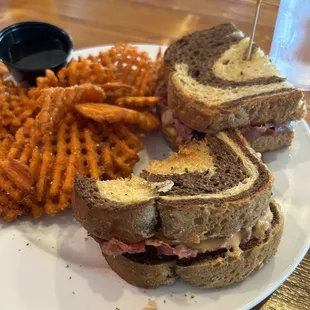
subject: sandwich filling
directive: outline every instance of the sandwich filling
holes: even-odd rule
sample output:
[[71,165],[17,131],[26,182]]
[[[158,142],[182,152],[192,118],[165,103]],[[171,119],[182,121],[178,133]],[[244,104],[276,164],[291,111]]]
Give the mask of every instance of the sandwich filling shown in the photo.
[[[167,91],[162,87],[158,94],[161,98],[161,104],[163,108],[163,112],[161,116],[161,121],[164,127],[164,129],[174,141],[178,145],[183,144],[189,141],[194,138],[199,139],[204,137],[204,134],[196,131],[186,126],[168,106],[167,103]],[[245,137],[246,140],[251,143],[253,141],[263,136],[273,136],[277,135],[281,133],[290,132],[294,132],[295,122],[293,121],[277,125],[270,123],[268,123],[262,126],[250,126],[240,129],[241,134]]]
[[265,238],[267,232],[271,227],[274,216],[269,207],[268,208],[254,226],[249,228],[244,228],[234,233],[227,237],[219,238],[211,238],[199,240],[190,240],[182,242],[178,240],[171,240],[158,236],[145,240],[145,241],[133,244],[127,244],[113,238],[108,241],[97,240],[103,245],[101,247],[104,254],[110,256],[116,256],[126,254],[131,254],[144,253],[151,247],[157,249],[157,256],[175,256],[179,259],[193,258],[202,253],[212,252],[224,249],[228,251],[228,255],[235,257],[239,257],[242,252],[240,245],[244,245],[252,239],[261,240]]

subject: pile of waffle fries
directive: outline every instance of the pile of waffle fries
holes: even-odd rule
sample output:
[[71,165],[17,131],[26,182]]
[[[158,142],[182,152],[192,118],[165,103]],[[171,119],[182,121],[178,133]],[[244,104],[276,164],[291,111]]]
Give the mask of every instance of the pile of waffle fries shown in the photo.
[[28,215],[38,218],[44,213],[53,214],[70,206],[75,174],[101,179],[113,179],[130,175],[134,166],[139,160],[138,152],[143,148],[139,135],[143,131],[157,130],[160,124],[158,118],[151,109],[160,99],[153,94],[162,76],[162,56],[160,50],[154,62],[147,54],[130,45],[119,44],[108,50],[99,54],[73,60],[56,74],[48,69],[45,76],[37,78],[37,86],[27,90],[21,85],[17,85],[1,77],[0,82],[0,217],[7,221],[11,221],[22,215]]

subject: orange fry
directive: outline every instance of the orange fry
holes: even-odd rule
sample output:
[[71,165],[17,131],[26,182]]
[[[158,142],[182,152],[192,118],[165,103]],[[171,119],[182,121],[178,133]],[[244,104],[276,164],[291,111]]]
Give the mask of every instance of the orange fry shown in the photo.
[[13,182],[16,186],[22,190],[26,191],[30,190],[34,182],[34,180],[31,173],[29,168],[25,165],[19,161],[11,158],[8,158],[8,159],[1,162],[1,169],[4,169],[9,180]]
[[142,108],[155,106],[159,101],[160,98],[158,97],[152,96],[154,97],[148,96],[150,97],[121,97],[119,98],[115,101],[116,105],[131,108],[138,108],[138,109]]
[[146,52],[139,51],[137,47],[126,44],[117,44],[103,54],[110,59],[113,65],[115,66],[116,78],[123,83],[131,85],[135,88],[130,95],[137,96],[151,95],[150,82],[152,79],[153,81],[154,63]]
[[163,56],[160,49],[155,60],[152,60],[148,54],[129,44],[117,44],[108,50],[83,58],[73,59],[56,74],[50,70],[46,70],[45,75],[37,78],[37,86],[28,90],[22,85],[4,79],[7,69],[0,66],[0,217],[9,222],[20,216],[30,216],[37,218],[44,214],[53,214],[70,207],[75,174],[101,179],[113,179],[129,176],[133,171],[133,167],[139,160],[139,152],[143,146],[138,134],[128,129],[133,125],[145,131],[158,129],[160,123],[155,114],[143,109],[155,106],[159,98],[154,96],[156,87],[163,76]]
[[109,82],[102,85],[100,85],[106,93],[107,95],[107,97],[115,98],[125,96],[131,94],[134,90],[134,86],[119,82]]
[[36,124],[40,132],[47,132],[52,130],[58,127],[61,121],[65,116],[68,111],[72,108],[72,106],[80,102],[87,102],[88,100],[92,100],[96,102],[100,102],[106,99],[105,93],[100,87],[90,84],[82,84],[84,85],[74,86],[67,88],[58,87],[54,88],[48,88],[42,91],[41,95],[38,101],[41,106],[41,110],[36,118]]
[[7,67],[1,62],[0,63],[0,73],[3,74],[8,74],[9,72]]
[[72,59],[69,64],[64,68],[60,70],[57,74],[59,81],[59,86],[71,86],[89,83],[94,84],[104,84],[111,81],[115,80],[115,75],[113,71],[99,63],[94,63],[86,59],[81,59],[77,61]]
[[83,103],[75,106],[75,108],[79,113],[88,118],[90,118],[98,122],[105,121],[109,123],[125,122],[126,123],[136,125],[142,129],[146,131],[150,131],[158,129],[160,125],[159,119],[152,113],[148,112],[137,111],[125,108],[114,106],[107,104]]
[[[37,78],[37,89],[42,89],[52,87],[58,87],[56,86],[65,87],[72,86],[84,84],[103,84],[114,81],[116,77],[114,72],[109,68],[104,66],[98,62],[94,62],[87,59],[80,58],[79,60],[71,60],[67,66],[58,71],[57,76],[55,74],[52,70],[46,70],[45,77],[41,77]],[[31,91],[34,92],[35,88]]]
[[101,86],[104,90],[116,89],[125,88],[123,89],[128,89],[132,90],[133,88],[133,86],[126,84],[118,82],[109,82],[107,83],[106,83]]

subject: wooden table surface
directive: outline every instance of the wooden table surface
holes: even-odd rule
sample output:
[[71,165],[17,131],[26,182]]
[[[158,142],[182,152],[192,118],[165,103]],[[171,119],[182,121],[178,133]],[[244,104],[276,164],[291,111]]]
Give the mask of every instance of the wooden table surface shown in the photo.
[[[253,16],[255,9],[256,0],[108,0],[25,0],[0,0],[0,28],[16,22],[31,20],[38,20],[53,23],[67,30],[72,35],[75,48],[79,48],[118,42],[144,42],[166,44],[176,38],[196,29],[210,27],[222,22],[232,21],[247,33],[250,33]],[[267,299],[254,309],[273,310],[281,309],[294,310],[310,309],[310,251],[289,279]],[[255,40],[265,51],[269,51],[279,4],[279,0],[263,0]],[[310,123],[310,112],[306,120]]]

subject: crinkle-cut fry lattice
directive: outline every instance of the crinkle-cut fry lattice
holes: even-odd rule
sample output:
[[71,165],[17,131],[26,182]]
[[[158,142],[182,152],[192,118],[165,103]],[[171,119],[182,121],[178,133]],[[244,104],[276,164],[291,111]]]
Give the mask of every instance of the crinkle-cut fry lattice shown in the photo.
[[116,77],[113,68],[109,68],[105,66],[98,62],[93,62],[87,59],[82,59],[77,60],[72,59],[67,66],[58,71],[57,75],[51,70],[46,70],[46,76],[37,78],[37,87],[40,89],[51,87],[58,87],[56,86],[64,87],[73,86],[83,84],[91,84],[102,85],[111,81],[115,81]]
[[[140,139],[124,125],[108,126],[102,123],[96,125],[89,122],[80,124],[74,114],[68,113],[61,123],[57,132],[38,137],[33,134],[35,130],[35,120],[29,118],[24,126],[18,130],[14,138],[10,136],[3,139],[0,145],[1,162],[0,168],[0,214],[7,220],[12,220],[19,215],[30,214],[37,218],[44,212],[50,214],[55,213],[70,206],[75,174],[96,178],[107,179],[127,176],[132,173],[133,166],[139,159],[137,154],[142,147]],[[12,201],[12,207],[3,203],[6,201]]]
[[39,217],[43,212],[42,208],[39,207],[34,200],[32,183],[35,181],[29,171],[27,164],[29,161],[29,148],[22,149],[21,140],[15,141],[14,137],[8,135],[1,141],[0,148],[0,194],[1,198],[0,207],[0,216],[4,218],[7,221],[13,221],[17,216],[26,215],[31,215],[35,218]]
[[89,83],[103,86],[110,83],[120,83],[131,87],[120,88],[108,93],[108,96],[114,98],[125,96],[148,96],[153,94],[159,81],[162,77],[163,73],[163,56],[160,48],[154,62],[145,51],[139,51],[137,47],[126,44],[116,44],[115,46],[106,51],[99,52],[97,56],[90,55],[86,58],[79,57],[77,60],[72,59],[66,67],[60,70],[57,74],[50,70],[46,70],[46,76],[37,78],[37,87],[30,90],[30,94],[32,98],[37,98],[40,94],[41,89],[60,86],[65,87]]
[[136,109],[140,109],[144,108],[151,107],[155,106],[159,101],[160,97],[155,96],[133,97],[128,96],[126,97],[121,97],[116,99],[115,104],[119,106]]
[[104,165],[104,173],[103,178],[108,179],[113,179],[127,176],[132,173],[132,168],[139,160],[138,152],[142,149],[142,142],[137,135],[130,131],[126,125],[122,124],[115,124],[107,125],[103,123],[92,123],[90,126],[90,130],[95,133],[97,144],[101,141],[106,142],[106,146],[101,153]]
[[[139,160],[138,152],[142,149],[142,143],[137,134],[129,128],[138,128],[145,130],[152,130],[158,128],[160,120],[149,109],[157,104],[159,98],[153,96],[156,86],[162,77],[163,59],[160,49],[154,62],[147,54],[128,44],[118,44],[108,50],[85,58],[81,57],[72,60],[56,74],[48,69],[45,76],[37,78],[37,86],[29,90],[8,80],[4,80],[5,71],[0,71],[0,216],[9,222],[22,215],[30,215],[37,218],[44,213],[53,214],[70,206],[75,174],[102,179],[113,179],[127,176],[132,173],[134,164]],[[83,115],[76,112],[75,106],[86,104]],[[91,108],[86,105],[91,102]]]
[[65,116],[68,111],[76,104],[80,102],[86,102],[90,100],[94,100],[94,102],[100,102],[104,101],[106,97],[105,93],[102,88],[95,85],[89,84],[84,84],[82,85],[74,86],[65,88],[61,87],[49,88],[42,90],[39,98],[38,103],[41,109],[36,118],[36,125],[39,133],[43,133],[48,132],[58,127],[60,123]]
[[147,52],[139,51],[137,47],[126,44],[117,44],[106,52],[106,54],[111,60],[116,69],[116,78],[125,84],[132,85],[134,88],[130,95],[135,96],[144,96],[151,95],[154,91],[157,83],[158,75],[162,66],[163,57],[162,59],[161,49],[159,51],[155,63],[149,56]]
[[0,135],[10,134],[14,134],[17,130],[17,129],[23,125],[27,118],[35,115],[37,111],[37,104],[34,100],[30,99],[27,95],[27,90],[21,85],[17,85],[12,82],[8,80],[4,81],[0,79]]

